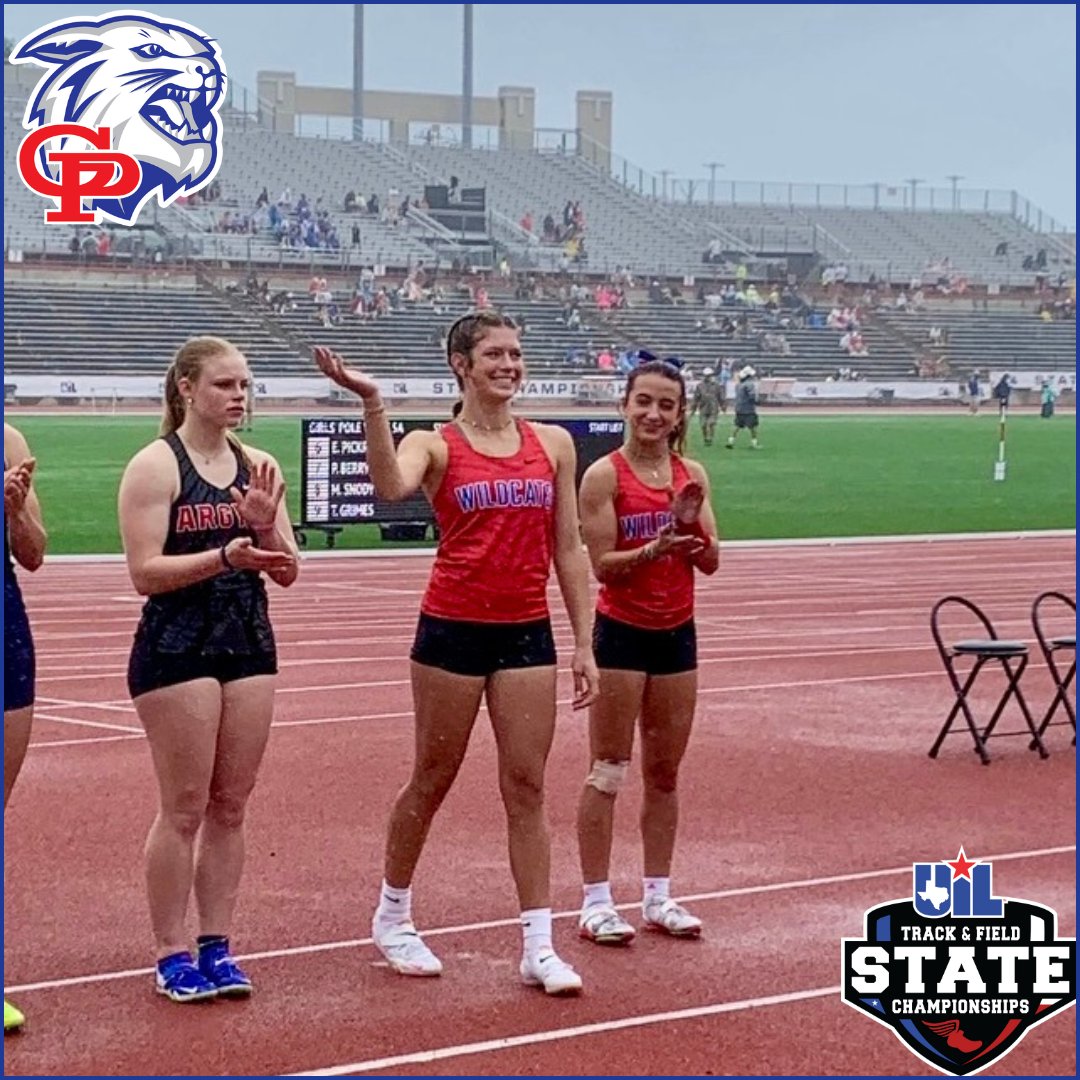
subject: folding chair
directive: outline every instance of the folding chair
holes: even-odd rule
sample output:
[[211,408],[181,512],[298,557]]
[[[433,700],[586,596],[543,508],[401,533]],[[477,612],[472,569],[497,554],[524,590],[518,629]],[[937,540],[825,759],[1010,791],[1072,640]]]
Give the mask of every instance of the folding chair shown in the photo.
[[[1076,744],[1075,731],[1076,726],[1074,704],[1069,700],[1068,691],[1075,677],[1076,666],[1075,657],[1076,643],[1075,628],[1076,606],[1074,601],[1064,594],[1056,591],[1045,591],[1037,597],[1032,606],[1032,620],[1035,633],[1055,686],[1055,693],[1048,709],[1038,728],[1040,736],[1051,726],[1071,725],[1074,732],[1072,743]],[[1071,611],[1073,634],[1048,637],[1044,626],[1045,615],[1042,610],[1044,603],[1051,600],[1058,601]],[[1073,660],[1063,679],[1055,659],[1055,654],[1072,650]],[[1064,707],[1067,719],[1051,722],[1059,705]]]
[[[1044,760],[1048,755],[1019,685],[1020,679],[1028,663],[1028,646],[1023,642],[998,638],[990,621],[977,605],[963,597],[948,596],[936,602],[931,613],[931,630],[955,695],[955,701],[929,753],[930,758],[935,758],[946,735],[950,734],[954,719],[962,712],[982,763],[987,766],[991,761],[985,744],[990,737],[1026,734],[1030,736],[1032,749],[1036,747]],[[985,727],[980,731],[968,701],[968,696],[982,667],[992,661],[999,661],[1006,675],[1007,686]],[[987,636],[956,641],[947,646],[943,640],[940,625],[943,610],[951,605],[967,609],[981,624]],[[1010,697],[1015,697],[1026,722],[1028,731],[995,732],[995,728]],[[955,664],[959,657],[974,657],[974,665],[963,682]]]

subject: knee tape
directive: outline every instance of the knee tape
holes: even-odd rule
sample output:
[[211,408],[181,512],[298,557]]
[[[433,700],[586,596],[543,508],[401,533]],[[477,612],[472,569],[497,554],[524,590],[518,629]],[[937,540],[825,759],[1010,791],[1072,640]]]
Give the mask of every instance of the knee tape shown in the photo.
[[586,782],[600,792],[611,795],[616,795],[626,776],[630,763],[626,761],[622,762],[615,762],[603,760],[597,760],[593,762],[591,771]]

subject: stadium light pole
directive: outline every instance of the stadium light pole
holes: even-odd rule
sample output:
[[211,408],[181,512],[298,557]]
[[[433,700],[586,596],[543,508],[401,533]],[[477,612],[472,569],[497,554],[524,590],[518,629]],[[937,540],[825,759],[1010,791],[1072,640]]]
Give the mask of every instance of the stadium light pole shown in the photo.
[[462,101],[462,148],[467,149],[472,148],[473,62],[473,4],[463,4],[463,78]]
[[710,170],[709,189],[709,202],[712,206],[715,201],[715,187],[716,169],[725,167],[724,163],[716,162],[709,162],[704,165]]
[[364,37],[364,4],[354,4],[353,57],[353,100],[352,133],[353,141],[362,142],[364,125],[363,115],[364,75],[363,69]]
[[911,186],[911,191],[912,195],[911,200],[911,209],[913,212],[916,208],[916,190],[918,184],[925,182],[924,178],[908,178],[904,181]]
[[952,199],[951,210],[958,210],[958,193],[957,186],[959,181],[966,177],[958,174],[950,174],[945,177],[952,183]]

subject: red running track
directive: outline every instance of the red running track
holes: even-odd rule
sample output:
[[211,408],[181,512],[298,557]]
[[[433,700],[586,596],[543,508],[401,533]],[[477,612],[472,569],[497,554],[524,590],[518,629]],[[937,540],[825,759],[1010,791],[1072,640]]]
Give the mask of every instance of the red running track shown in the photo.
[[[925,756],[951,700],[928,630],[929,606],[945,592],[960,591],[986,606],[1002,635],[1031,639],[1029,604],[1042,588],[1075,589],[1075,541],[1071,537],[728,548],[719,575],[698,587],[702,698],[682,781],[683,815],[673,886],[706,920],[706,937],[696,944],[642,936],[629,951],[600,950],[577,941],[573,917],[580,895],[572,819],[587,760],[584,719],[563,706],[548,776],[557,944],[587,980],[580,1000],[551,1000],[516,983],[518,939],[490,730],[480,721],[460,780],[436,822],[416,880],[417,917],[447,966],[440,980],[406,980],[380,966],[367,938],[388,808],[410,765],[412,741],[406,659],[427,559],[308,559],[298,586],[271,597],[283,662],[274,734],[249,818],[249,856],[234,940],[258,986],[251,1001],[181,1008],[152,993],[150,937],[142,885],[141,848],[156,805],[149,756],[123,682],[127,653],[139,607],[119,563],[54,564],[25,585],[39,650],[39,718],[5,828],[5,983],[29,1019],[23,1034],[5,1039],[6,1074],[272,1074],[304,1071],[481,1074],[928,1074],[892,1034],[841,1003],[838,993],[840,938],[861,933],[863,911],[907,892],[913,861],[995,856],[995,892],[1053,906],[1063,935],[1075,934],[1075,755],[1065,728],[1049,730],[1050,759],[1041,762],[1021,738],[996,740],[991,767],[980,767],[966,736],[948,740],[937,762]],[[1066,1012],[1036,1029],[987,1075],[1074,1074],[1075,1016]],[[617,899],[631,907],[639,892],[636,780],[620,800],[613,876]],[[1041,659],[1033,659],[1023,686],[1037,713],[1049,701],[1050,683]],[[556,630],[565,655],[568,627],[556,603]]]

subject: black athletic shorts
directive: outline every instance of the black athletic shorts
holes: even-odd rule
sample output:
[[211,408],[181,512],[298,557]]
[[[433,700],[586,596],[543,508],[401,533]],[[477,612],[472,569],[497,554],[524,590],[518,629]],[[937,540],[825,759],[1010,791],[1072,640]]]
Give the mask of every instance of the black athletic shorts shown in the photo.
[[33,704],[35,696],[35,655],[33,639],[21,594],[14,582],[9,583],[5,580],[4,622],[4,712],[25,708]]
[[757,428],[759,425],[757,412],[736,412],[735,416],[734,425],[736,429],[742,428],[753,429]]
[[421,612],[410,658],[415,662],[461,675],[487,677],[502,670],[556,665],[556,653],[550,618],[522,623],[486,623],[444,619]]
[[611,618],[598,612],[595,619],[593,635],[593,645],[596,662],[600,669],[612,669],[644,672],[649,675],[671,675],[697,670],[697,646],[695,622],[692,618],[679,626],[665,630],[643,629]]
[[201,591],[202,602],[196,602],[191,591],[148,601],[135,635],[128,668],[128,686],[131,697],[197,679],[213,678],[222,684],[254,676],[278,674],[276,646],[268,615],[265,591],[260,581],[257,587],[246,587],[237,574],[237,582]]

